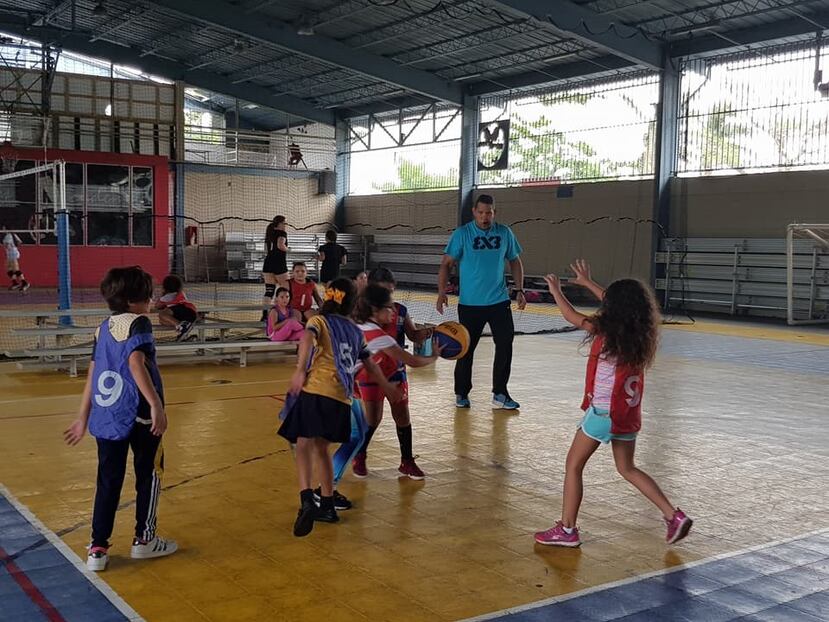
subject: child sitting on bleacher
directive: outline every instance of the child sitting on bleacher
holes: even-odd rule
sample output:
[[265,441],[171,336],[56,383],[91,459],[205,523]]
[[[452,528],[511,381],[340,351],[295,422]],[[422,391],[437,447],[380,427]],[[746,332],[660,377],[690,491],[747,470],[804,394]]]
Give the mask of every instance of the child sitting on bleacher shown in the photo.
[[162,325],[173,327],[177,330],[177,342],[185,339],[192,329],[197,319],[197,313],[195,305],[188,300],[183,290],[183,283],[180,277],[173,275],[168,275],[162,282],[163,294],[156,303],[155,307],[158,312],[159,321]]
[[293,316],[304,324],[310,317],[317,314],[317,310],[312,309],[312,304],[316,302],[317,308],[321,307],[322,301],[317,290],[316,283],[312,280],[307,278],[307,267],[305,263],[301,261],[297,261],[293,263],[292,277],[288,280],[288,286],[290,297],[290,306],[295,312]]
[[300,341],[305,329],[301,322],[294,318],[289,305],[290,301],[290,294],[287,288],[279,288],[276,290],[274,304],[269,312],[266,327],[266,335],[272,342]]

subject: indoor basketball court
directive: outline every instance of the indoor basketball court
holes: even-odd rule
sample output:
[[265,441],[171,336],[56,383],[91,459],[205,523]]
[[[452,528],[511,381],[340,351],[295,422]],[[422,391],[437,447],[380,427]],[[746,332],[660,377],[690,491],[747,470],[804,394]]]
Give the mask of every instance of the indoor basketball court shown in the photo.
[[[826,386],[829,369],[829,149],[829,88],[824,80],[829,3],[822,0],[693,1],[601,0],[382,0],[228,1],[0,0],[0,232],[6,264],[0,300],[0,621],[514,620],[519,621],[817,621],[829,619],[829,475]],[[327,460],[342,444],[347,460]]]

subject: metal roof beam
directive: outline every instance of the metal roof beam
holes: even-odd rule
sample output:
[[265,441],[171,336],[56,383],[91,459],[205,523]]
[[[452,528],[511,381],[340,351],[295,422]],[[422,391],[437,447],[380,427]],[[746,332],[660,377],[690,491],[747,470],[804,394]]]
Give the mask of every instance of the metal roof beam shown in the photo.
[[387,58],[356,49],[338,41],[320,35],[304,36],[297,34],[296,29],[288,24],[254,15],[246,15],[235,6],[221,0],[206,3],[201,0],[152,0],[153,5],[189,19],[214,26],[261,42],[274,45],[352,71],[440,100],[459,104],[462,100],[462,88],[428,72],[402,66]]
[[829,11],[820,11],[812,13],[804,13],[804,17],[795,17],[788,19],[746,28],[725,31],[672,43],[670,47],[670,53],[672,57],[690,56],[720,51],[730,49],[737,49],[755,44],[793,37],[806,36],[813,36],[817,29],[813,22],[829,25]]
[[468,85],[469,92],[475,95],[481,95],[506,91],[583,77],[635,67],[637,64],[616,56],[606,56],[593,59],[546,67],[538,71],[532,71],[521,74],[506,76],[499,76],[492,81],[485,80]]
[[499,0],[490,3],[522,16],[532,17],[560,35],[570,38],[574,38],[593,48],[598,48],[636,64],[655,69],[661,69],[663,57],[662,47],[659,43],[649,40],[640,30],[627,26],[616,20],[593,12],[568,0]]
[[73,33],[58,29],[30,26],[23,22],[18,15],[0,12],[0,29],[26,39],[42,39],[58,42],[68,50],[99,58],[105,58],[114,63],[139,67],[147,73],[164,77],[171,80],[183,80],[191,85],[282,111],[294,116],[333,126],[336,119],[331,111],[318,109],[311,102],[292,96],[275,96],[270,89],[253,85],[232,85],[226,76],[211,71],[199,70],[187,71],[187,66],[180,62],[170,61],[154,57],[140,57],[141,49],[100,41],[89,43],[90,34],[78,32]]

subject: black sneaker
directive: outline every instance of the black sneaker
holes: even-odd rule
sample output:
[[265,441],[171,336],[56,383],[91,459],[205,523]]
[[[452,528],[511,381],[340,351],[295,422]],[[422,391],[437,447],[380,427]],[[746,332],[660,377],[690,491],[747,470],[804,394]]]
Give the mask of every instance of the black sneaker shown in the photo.
[[178,334],[176,340],[179,341],[184,341],[189,335],[194,325],[193,322],[183,321],[178,325],[176,329]]
[[302,505],[298,512],[298,515],[294,525],[293,532],[295,536],[300,537],[306,536],[312,531],[314,521],[319,510],[313,502],[309,500],[302,503]]
[[339,522],[339,517],[335,508],[332,507],[327,509],[318,508],[316,511],[316,515],[314,518],[315,521],[330,523],[334,523]]
[[[353,506],[352,502],[345,496],[335,490],[333,494],[334,508],[339,511],[350,510]],[[319,506],[321,499],[321,488],[319,487],[313,490],[314,502]]]

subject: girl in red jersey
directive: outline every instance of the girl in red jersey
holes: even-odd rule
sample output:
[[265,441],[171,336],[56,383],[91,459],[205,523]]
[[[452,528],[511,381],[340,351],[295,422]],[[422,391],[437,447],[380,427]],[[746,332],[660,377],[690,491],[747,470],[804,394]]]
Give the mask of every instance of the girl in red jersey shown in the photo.
[[162,325],[176,328],[178,342],[184,340],[193,328],[197,318],[196,306],[188,300],[184,292],[182,279],[175,275],[168,275],[162,282],[163,293],[156,303],[155,307],[158,312],[159,321]]
[[641,426],[641,403],[644,385],[644,370],[653,363],[658,344],[658,329],[662,319],[652,289],[636,279],[623,279],[615,281],[605,290],[592,280],[589,266],[585,260],[578,260],[571,267],[577,278],[569,283],[586,287],[602,304],[593,316],[586,316],[575,310],[563,293],[557,276],[550,274],[545,279],[563,317],[572,324],[588,332],[585,342],[591,344],[582,409],[586,411],[567,456],[563,498],[562,517],[552,528],[535,534],[535,539],[539,544],[572,547],[581,545],[576,521],[583,494],[582,472],[587,462],[602,443],[611,443],[615,463],[619,473],[662,511],[667,528],[666,541],[671,544],[686,537],[693,521],[672,504],[653,479],[634,464],[636,438]]
[[288,281],[288,290],[290,294],[290,305],[296,319],[304,323],[312,316],[318,313],[311,307],[316,302],[317,308],[321,307],[322,301],[317,290],[316,283],[312,280],[307,278],[307,267],[304,262],[298,261],[293,263],[292,276]]
[[[387,288],[375,283],[369,283],[357,302],[353,317],[362,330],[373,359],[388,380],[402,389],[402,399],[390,400],[392,415],[396,423],[401,455],[400,474],[416,480],[424,479],[424,475],[417,465],[412,452],[412,429],[408,406],[408,385],[405,375],[405,365],[420,367],[434,363],[439,354],[438,348],[433,346],[433,354],[427,357],[412,354],[401,347],[394,337],[388,334],[386,327],[392,325],[397,309]],[[367,447],[383,416],[383,407],[386,396],[382,388],[363,372],[356,375],[360,397],[363,403],[368,427],[362,445],[351,464],[356,477],[366,477],[365,460]]]

